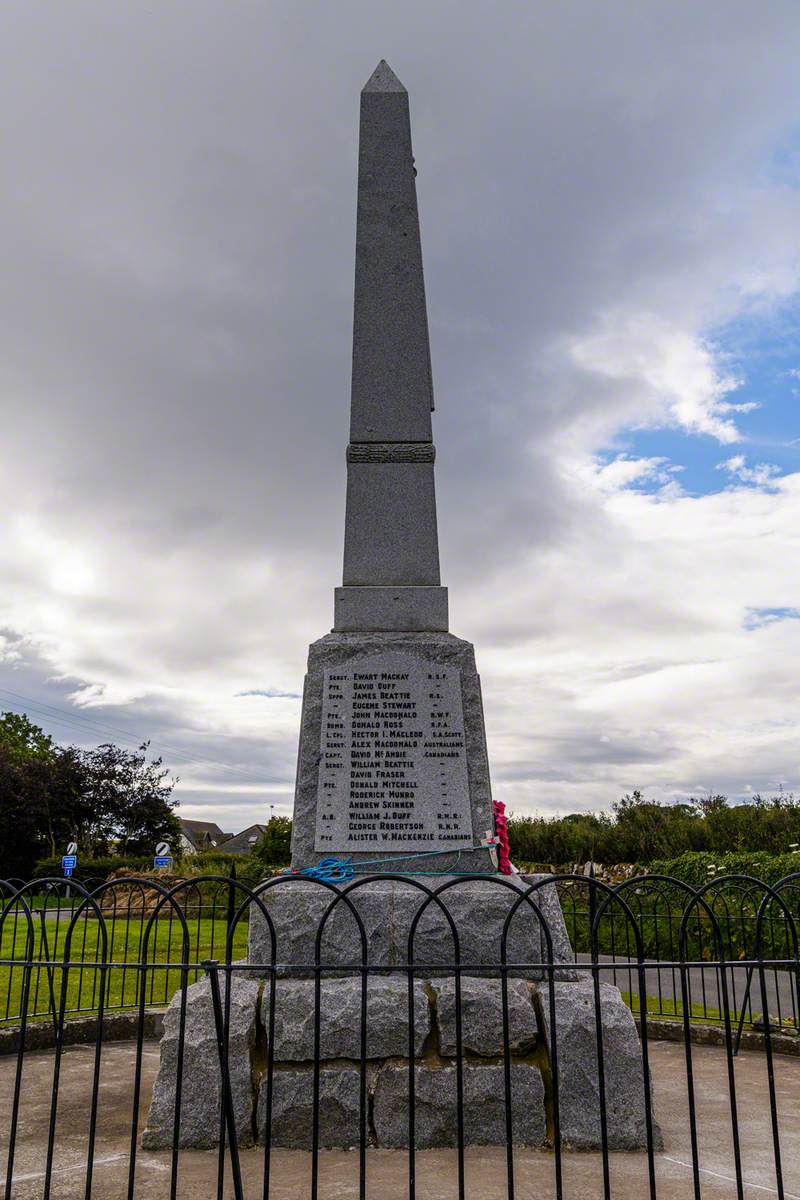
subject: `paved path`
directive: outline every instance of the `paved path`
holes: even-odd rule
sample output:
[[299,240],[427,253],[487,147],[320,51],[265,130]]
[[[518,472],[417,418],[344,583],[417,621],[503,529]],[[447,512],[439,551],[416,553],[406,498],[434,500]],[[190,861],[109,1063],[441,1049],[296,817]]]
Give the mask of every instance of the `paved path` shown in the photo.
[[[687,1200],[693,1194],[683,1045],[655,1042],[650,1045],[656,1114],[664,1135],[664,1150],[656,1160],[659,1200]],[[125,1042],[104,1048],[100,1087],[101,1101],[92,1196],[99,1200],[125,1200],[127,1184],[134,1046]],[[736,1197],[724,1052],[711,1046],[692,1048],[698,1111],[702,1193],[704,1200],[732,1200]],[[68,1048],[63,1057],[52,1196],[56,1200],[78,1200],[84,1196],[86,1146],[93,1052],[91,1047]],[[776,1193],[764,1055],[743,1052],[735,1064],[746,1200],[770,1200]],[[46,1134],[52,1090],[52,1053],[39,1053],[26,1056],[13,1200],[38,1200],[42,1197]],[[800,1060],[776,1055],[775,1074],[779,1106],[786,1200],[800,1200]],[[467,1200],[499,1200],[506,1197],[505,1150],[490,1148],[467,1150]],[[407,1194],[407,1157],[403,1152],[370,1150],[367,1161],[367,1196],[379,1200],[402,1200]],[[417,1194],[420,1200],[452,1200],[457,1194],[454,1152],[428,1151],[417,1154]],[[319,1200],[356,1200],[358,1193],[358,1156],[350,1151],[321,1153]],[[550,1200],[554,1196],[553,1153],[521,1151],[515,1152],[517,1200]],[[310,1156],[304,1152],[273,1151],[271,1196],[276,1200],[304,1200],[309,1196]],[[216,1152],[183,1151],[179,1160],[178,1200],[211,1200],[216,1194]],[[603,1194],[599,1154],[564,1154],[564,1200],[600,1200]],[[612,1197],[616,1200],[644,1200],[648,1193],[645,1154],[611,1154]],[[170,1175],[170,1154],[138,1153],[135,1200],[168,1200]],[[16,1058],[0,1058],[0,1173],[3,1169]],[[241,1152],[246,1200],[262,1200],[263,1150]],[[142,1124],[158,1061],[157,1043],[145,1044]],[[228,1184],[226,1200],[234,1195]]]

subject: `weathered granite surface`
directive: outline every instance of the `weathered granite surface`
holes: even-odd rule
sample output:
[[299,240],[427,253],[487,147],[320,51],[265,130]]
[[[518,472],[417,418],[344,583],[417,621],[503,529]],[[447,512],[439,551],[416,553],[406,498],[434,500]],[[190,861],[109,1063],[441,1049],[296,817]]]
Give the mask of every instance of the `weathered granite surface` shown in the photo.
[[[564,1143],[574,1149],[598,1149],[601,1144],[598,1056],[594,984],[590,978],[578,982],[554,983],[558,1085],[561,1135]],[[601,982],[600,989],[608,1146],[613,1150],[633,1150],[646,1148],[646,1133],[642,1051],[634,1019],[615,986]],[[549,985],[537,984],[537,1011],[552,1063],[552,1047]],[[654,1146],[661,1149],[662,1141],[659,1127],[653,1118]]]
[[[215,1146],[219,1137],[221,1102],[221,1080],[216,1033],[209,979],[203,978],[187,988],[179,1145],[183,1147],[205,1148]],[[252,1143],[253,1082],[250,1060],[255,1046],[257,1009],[261,984],[234,974],[231,989],[229,1055],[229,1074],[236,1127],[241,1145]],[[142,1140],[144,1149],[166,1149],[173,1145],[181,991],[173,997],[165,1016],[160,1065],[154,1087],[148,1121]],[[223,974],[220,979],[222,1002],[225,1006],[226,982]]]
[[432,380],[414,164],[407,91],[383,60],[361,92],[356,240],[350,441],[355,443],[384,442],[429,442],[431,438]]
[[[498,1056],[504,1053],[502,1002],[502,985],[499,979],[464,976],[461,980],[461,1040],[462,1052],[485,1056]],[[537,1024],[529,982],[522,979],[509,979],[507,986],[509,1026],[509,1049],[512,1054],[526,1055],[534,1048],[537,1038]],[[439,1051],[442,1056],[455,1056],[457,1052],[456,1019],[456,987],[454,978],[432,980],[430,985],[435,998],[435,1009]]]
[[[492,863],[489,850],[479,845],[487,830],[493,827],[492,803],[481,691],[472,644],[446,633],[358,633],[335,632],[325,636],[310,645],[302,709],[292,837],[292,867],[297,870],[315,863],[327,855],[314,850],[318,793],[324,670],[342,667],[363,656],[401,651],[428,663],[440,663],[460,670],[466,760],[475,849],[441,855],[430,861],[436,870],[492,871]],[[386,858],[397,860],[397,852],[366,851],[359,856],[370,861]],[[389,869],[405,870],[414,865],[411,861],[393,863]]]
[[447,632],[449,624],[448,588],[441,586],[399,585],[385,586],[343,586],[334,588],[334,627],[337,631],[348,632],[368,630],[374,632],[421,631],[434,631]]
[[343,587],[415,585],[439,587],[440,578],[433,462],[349,462],[347,466],[347,518],[343,573]]
[[[366,1028],[367,1032],[366,1051],[368,1059],[407,1055],[409,1049],[408,1022],[409,1012],[407,983],[403,978],[378,976],[367,978]],[[362,982],[360,978],[322,979],[320,993],[320,1057],[324,1059],[343,1058],[359,1060],[361,1053],[361,1027]],[[276,984],[274,1027],[274,1059],[279,1062],[312,1061],[314,1056],[314,1030],[315,996],[313,979],[301,980],[281,980]],[[414,982],[414,1008],[415,1054],[420,1054],[431,1027],[429,1000],[422,979]],[[269,1027],[270,988],[268,984],[261,999],[261,1022],[266,1031]]]
[[[348,1149],[360,1144],[360,1070],[353,1066],[321,1069],[319,1088],[319,1147],[324,1148]],[[305,1068],[298,1070],[277,1070],[273,1074],[272,1109],[270,1122],[272,1145],[283,1148],[309,1150],[312,1144],[313,1100],[313,1069]],[[264,1076],[259,1092],[256,1123],[260,1143],[265,1141],[267,1114],[267,1082]]]
[[[375,977],[368,979],[365,1102],[370,1144],[391,1149],[408,1146],[408,993],[404,977]],[[358,978],[340,977],[321,981],[319,1147],[346,1148],[359,1144],[361,1093],[361,984]],[[416,1067],[416,1144],[422,1149],[456,1144],[455,980],[435,977],[416,979],[413,988]],[[501,992],[498,978],[465,975],[461,987],[465,1145],[501,1145],[506,1139]],[[575,1149],[596,1150],[602,1145],[593,983],[587,980],[554,983],[557,1027],[557,1070],[562,1144]],[[271,1143],[276,1146],[303,1149],[310,1147],[313,1104],[314,980],[277,980],[272,1087]],[[508,979],[509,1039],[514,1144],[540,1147],[545,1141],[548,1109],[552,1109],[554,1077],[549,1001],[551,985],[516,978]],[[230,1070],[236,1126],[241,1145],[264,1140],[267,1120],[267,1043],[269,986],[235,974],[232,984]],[[608,1147],[614,1151],[646,1148],[642,1056],[636,1026],[616,987],[601,985]],[[180,1146],[206,1148],[217,1144],[220,1125],[220,1076],[209,984],[206,979],[188,988],[184,1079]],[[166,1014],[161,1060],[143,1145],[150,1150],[171,1147],[180,1002],[178,993]],[[660,1130],[653,1120],[653,1146],[661,1147]]]
[[[454,1067],[436,1068],[421,1066],[415,1069],[415,1146],[420,1149],[455,1146],[457,1142],[457,1094],[456,1071]],[[463,1073],[464,1127],[464,1145],[501,1145],[507,1140],[503,1066],[470,1065]],[[409,1146],[408,1121],[409,1070],[407,1066],[387,1066],[379,1075],[375,1086],[373,1120],[378,1146],[401,1148]],[[538,1147],[544,1144],[546,1136],[544,1085],[538,1067],[532,1064],[511,1064],[513,1139],[516,1145]]]
[[[426,889],[455,881],[427,909],[417,924],[413,944],[413,961],[418,964],[447,964],[455,961],[455,944],[445,911],[450,914],[458,933],[460,960],[465,966],[498,967],[503,926],[512,906],[533,880],[544,877],[495,875],[476,879],[416,877]],[[347,893],[364,926],[367,961],[372,965],[394,965],[408,962],[409,936],[414,918],[427,897],[410,876],[405,880],[366,880]],[[276,930],[277,963],[314,964],[316,933],[323,915],[337,893],[316,881],[294,877],[276,881],[260,894]],[[522,902],[509,923],[506,962],[525,965],[514,973],[535,978],[542,974],[534,966],[545,959],[540,919],[527,900]],[[328,917],[321,943],[321,960],[327,967],[361,962],[362,943],[357,920],[339,899]],[[553,943],[553,961],[565,964],[574,961],[555,886],[546,884],[531,895],[546,919]],[[254,905],[250,915],[248,961],[252,964],[269,964],[273,958],[268,922]],[[570,977],[567,967],[560,975]]]

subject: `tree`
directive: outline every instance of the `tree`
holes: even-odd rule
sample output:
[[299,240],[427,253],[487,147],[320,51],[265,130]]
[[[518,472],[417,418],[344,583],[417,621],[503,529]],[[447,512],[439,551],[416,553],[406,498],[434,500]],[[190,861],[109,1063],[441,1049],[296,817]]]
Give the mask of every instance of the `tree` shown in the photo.
[[291,857],[291,843],[292,821],[289,817],[273,816],[266,825],[265,831],[260,841],[253,850],[254,857],[264,866],[287,865]]
[[79,855],[84,858],[114,853],[149,856],[160,839],[178,845],[180,830],[171,795],[176,782],[159,757],[148,762],[148,742],[131,751],[107,744],[88,750],[72,746],[62,747],[24,715],[8,712],[0,715],[0,877],[28,877],[37,860],[62,854],[70,841],[77,840]]
[[16,763],[22,763],[34,761],[50,761],[56,755],[57,748],[51,737],[29,720],[25,714],[19,714],[8,711],[0,714],[0,752],[9,760]]
[[45,854],[54,855],[74,836],[74,811],[82,789],[82,777],[75,750],[58,748],[50,737],[25,717],[11,712],[0,715],[0,828],[2,832],[0,843],[0,876],[27,877],[36,861]]
[[75,838],[83,794],[84,776],[79,752],[73,747],[56,748],[51,758],[32,759],[24,764],[25,775],[34,797],[33,804],[38,816],[40,837],[46,844],[46,853],[52,856],[66,851],[67,844]]
[[4,879],[14,877],[27,879],[43,847],[39,815],[36,810],[35,792],[30,789],[27,775],[21,764],[17,763],[10,754],[3,751],[0,755],[0,827],[2,831],[1,874]]
[[174,812],[177,802],[170,798],[177,779],[171,776],[160,757],[147,761],[149,742],[144,742],[136,751],[129,751],[112,744],[104,744],[92,749],[79,752],[83,781],[82,792],[76,813],[78,846],[90,856],[107,854],[112,850],[124,855],[151,853],[157,841],[164,840],[177,845],[181,828]]

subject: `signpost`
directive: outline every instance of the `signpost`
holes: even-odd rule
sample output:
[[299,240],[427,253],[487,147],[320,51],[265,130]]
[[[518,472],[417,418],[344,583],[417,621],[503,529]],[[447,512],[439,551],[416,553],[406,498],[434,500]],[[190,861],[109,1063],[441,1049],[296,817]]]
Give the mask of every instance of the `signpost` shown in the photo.
[[74,870],[77,865],[77,844],[73,841],[68,844],[66,854],[62,856],[62,867],[64,872],[64,876],[68,878],[72,876]]
[[[77,844],[74,840],[68,844],[66,854],[62,856],[62,867],[65,879],[69,879],[77,865]],[[69,884],[65,889],[65,897],[69,898],[71,894]]]
[[154,867],[157,869],[172,869],[173,865],[173,858],[170,853],[170,848],[168,842],[159,842],[155,848]]

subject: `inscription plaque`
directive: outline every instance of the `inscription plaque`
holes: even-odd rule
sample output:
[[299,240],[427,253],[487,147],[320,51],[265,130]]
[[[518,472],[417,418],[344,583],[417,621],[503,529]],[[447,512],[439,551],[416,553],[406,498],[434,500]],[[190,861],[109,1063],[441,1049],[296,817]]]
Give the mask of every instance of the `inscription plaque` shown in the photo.
[[455,850],[474,846],[466,758],[460,670],[400,653],[385,653],[350,661],[346,668],[326,669],[324,675],[315,851],[337,852]]

